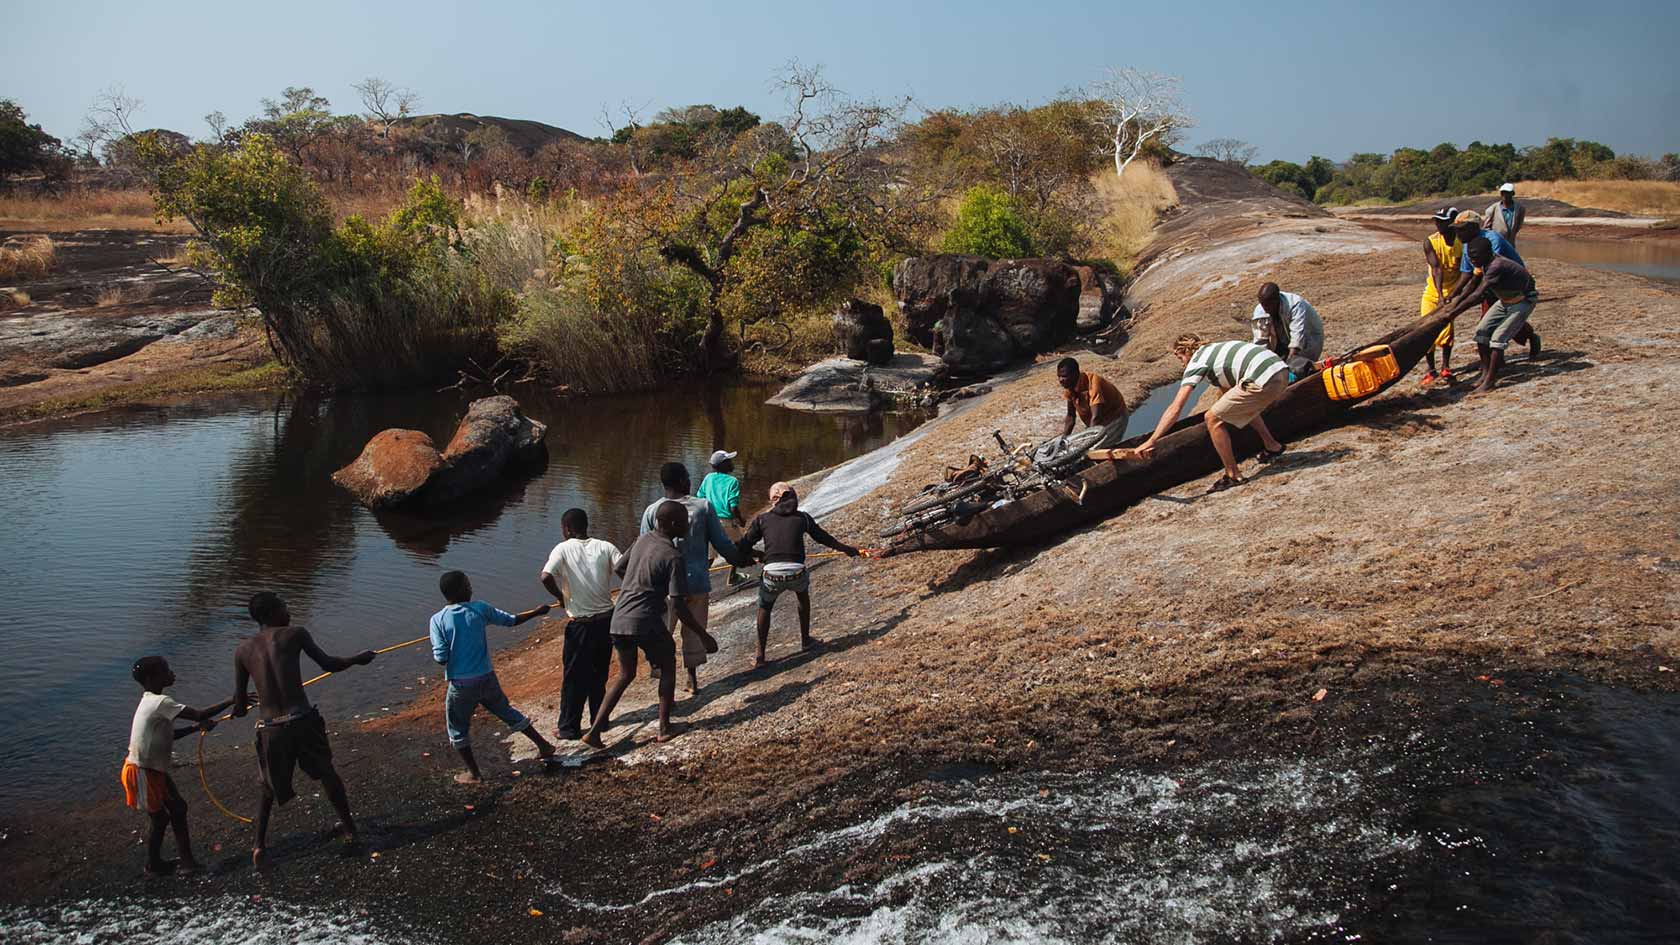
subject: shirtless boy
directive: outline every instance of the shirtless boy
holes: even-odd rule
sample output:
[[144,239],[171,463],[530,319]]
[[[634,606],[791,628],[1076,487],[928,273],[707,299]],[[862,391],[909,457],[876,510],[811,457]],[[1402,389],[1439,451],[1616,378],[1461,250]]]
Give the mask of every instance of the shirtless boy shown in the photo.
[[305,628],[291,626],[291,616],[284,602],[270,591],[253,595],[248,610],[259,626],[259,631],[236,649],[234,716],[241,717],[248,711],[247,683],[254,683],[262,714],[256,730],[256,751],[262,782],[262,796],[256,823],[257,836],[252,861],[260,868],[269,865],[265,844],[273,805],[283,805],[297,795],[292,785],[294,767],[319,782],[339,817],[338,830],[348,849],[355,849],[357,835],[343,782],[333,766],[324,719],[310,703],[303,690],[299,655],[306,654],[326,672],[339,672],[356,665],[370,665],[376,654],[371,649],[345,659],[325,653]]

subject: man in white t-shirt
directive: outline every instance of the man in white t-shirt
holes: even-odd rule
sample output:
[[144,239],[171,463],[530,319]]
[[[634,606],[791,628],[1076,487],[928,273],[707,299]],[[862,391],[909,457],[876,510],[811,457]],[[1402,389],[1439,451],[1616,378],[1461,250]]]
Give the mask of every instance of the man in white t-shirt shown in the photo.
[[604,698],[612,651],[610,624],[613,608],[612,590],[617,581],[614,569],[622,555],[612,543],[588,537],[589,523],[586,511],[572,507],[563,514],[561,522],[563,541],[553,548],[539,576],[542,584],[566,610],[570,619],[565,630],[562,689],[557,727],[560,738],[577,739],[583,735],[582,715],[586,702],[593,720]]

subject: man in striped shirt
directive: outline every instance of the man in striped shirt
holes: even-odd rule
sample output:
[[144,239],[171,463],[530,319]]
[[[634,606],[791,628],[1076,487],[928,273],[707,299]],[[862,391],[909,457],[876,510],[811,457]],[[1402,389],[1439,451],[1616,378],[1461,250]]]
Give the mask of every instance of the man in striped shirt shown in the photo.
[[1282,358],[1262,346],[1242,341],[1204,342],[1196,334],[1184,334],[1174,343],[1173,354],[1186,366],[1179,391],[1148,440],[1137,449],[1140,458],[1151,460],[1155,443],[1174,426],[1199,383],[1206,380],[1221,390],[1221,395],[1203,417],[1214,446],[1224,466],[1224,474],[1208,491],[1217,492],[1246,482],[1237,466],[1229,428],[1252,426],[1264,444],[1258,462],[1269,463],[1283,454],[1285,446],[1270,433],[1261,416],[1262,411],[1280,398],[1288,387],[1288,370]]

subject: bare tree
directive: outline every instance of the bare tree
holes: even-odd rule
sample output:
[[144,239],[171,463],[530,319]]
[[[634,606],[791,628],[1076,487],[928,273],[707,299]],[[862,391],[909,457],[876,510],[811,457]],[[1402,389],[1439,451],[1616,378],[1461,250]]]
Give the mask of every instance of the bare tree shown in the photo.
[[83,130],[76,138],[91,156],[97,147],[102,150],[109,147],[112,143],[129,138],[134,134],[133,117],[144,105],[139,99],[127,95],[121,86],[112,86],[96,96],[85,117]]
[[1246,168],[1257,154],[1257,148],[1240,139],[1223,137],[1210,139],[1196,148],[1198,155],[1237,164]]
[[216,110],[205,115],[203,119],[210,128],[213,138],[218,143],[225,143],[228,137],[229,129],[229,121],[223,112]]
[[1109,69],[1107,75],[1090,89],[1089,94],[1102,103],[1110,135],[1099,152],[1113,159],[1117,176],[1123,175],[1125,169],[1151,140],[1170,140],[1173,134],[1194,124],[1180,100],[1181,91],[1178,77],[1126,67]]
[[608,131],[608,139],[616,143],[622,138],[626,147],[632,173],[635,177],[640,177],[642,172],[637,157],[634,132],[641,127],[640,114],[646,107],[646,103],[637,107],[624,100],[619,107],[624,119],[624,125],[615,124],[612,114],[605,104],[601,106],[598,116],[598,122]]
[[388,139],[392,123],[412,114],[419,100],[418,94],[409,89],[396,87],[392,83],[377,77],[370,77],[352,86],[359,95],[369,122],[378,122],[382,129],[381,137]]

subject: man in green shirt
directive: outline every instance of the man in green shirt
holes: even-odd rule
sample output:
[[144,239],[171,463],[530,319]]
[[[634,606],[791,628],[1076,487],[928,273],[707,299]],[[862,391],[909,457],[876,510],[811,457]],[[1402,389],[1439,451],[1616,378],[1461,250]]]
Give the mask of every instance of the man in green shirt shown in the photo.
[[[709,463],[712,470],[703,480],[696,493],[697,497],[707,500],[711,505],[720,522],[724,524],[732,539],[738,539],[746,525],[739,506],[740,498],[740,481],[732,474],[734,470],[733,460],[739,452],[717,450],[711,455]],[[742,581],[733,565],[728,573],[728,585],[733,586]]]

